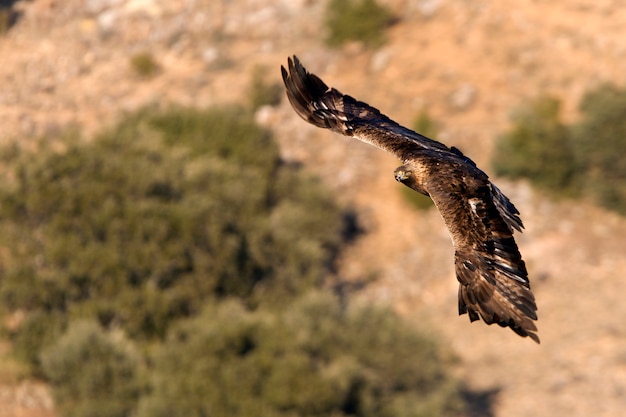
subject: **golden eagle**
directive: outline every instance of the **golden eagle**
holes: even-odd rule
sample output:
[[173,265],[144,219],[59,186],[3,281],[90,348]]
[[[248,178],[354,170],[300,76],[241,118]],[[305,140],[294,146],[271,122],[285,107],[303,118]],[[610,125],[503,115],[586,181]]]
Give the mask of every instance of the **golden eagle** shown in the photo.
[[356,138],[391,153],[404,163],[394,171],[395,179],[416,191],[430,197],[439,211],[450,234],[455,251],[455,271],[459,282],[458,305],[459,314],[468,314],[471,322],[480,318],[489,325],[495,323],[503,327],[509,327],[520,336],[529,337],[539,344],[535,323],[537,307],[531,290],[526,267],[513,237],[514,229],[521,232],[523,225],[517,209],[476,164],[455,147],[448,147],[400,125],[369,105],[326,85],[318,76],[307,72],[296,56],[288,59],[288,70],[280,66],[289,101],[299,116],[313,125]]

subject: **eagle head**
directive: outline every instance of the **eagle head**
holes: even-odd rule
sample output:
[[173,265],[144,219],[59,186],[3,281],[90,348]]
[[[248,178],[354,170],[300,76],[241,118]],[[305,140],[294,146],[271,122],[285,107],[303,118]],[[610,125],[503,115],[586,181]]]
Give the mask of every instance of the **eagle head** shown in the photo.
[[395,180],[402,183],[406,183],[411,178],[413,173],[412,172],[409,168],[403,165],[395,169],[394,174]]
[[424,187],[422,180],[419,175],[420,172],[419,167],[411,166],[410,163],[401,166],[395,169],[394,174],[395,179],[399,182],[412,189],[424,195],[429,196],[429,194]]

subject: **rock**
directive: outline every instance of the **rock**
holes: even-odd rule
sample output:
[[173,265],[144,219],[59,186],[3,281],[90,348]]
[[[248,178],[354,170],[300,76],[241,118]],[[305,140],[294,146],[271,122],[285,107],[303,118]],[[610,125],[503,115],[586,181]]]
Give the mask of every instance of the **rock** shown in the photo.
[[85,9],[90,13],[97,14],[107,9],[109,9],[119,5],[126,0],[85,0]]
[[391,54],[388,49],[381,49],[374,54],[371,59],[370,63],[370,67],[373,72],[379,72],[385,69],[389,63]]
[[158,1],[152,0],[129,0],[124,7],[124,11],[129,14],[138,13],[143,13],[149,16],[154,17],[160,17],[163,11],[161,6]]
[[262,126],[271,127],[275,121],[276,117],[276,112],[275,108],[269,105],[262,106],[255,112],[254,117],[256,123]]
[[476,96],[476,90],[474,86],[468,83],[464,84],[453,92],[450,97],[450,101],[453,108],[457,110],[466,110],[474,103]]
[[99,29],[102,33],[109,33],[113,31],[119,16],[119,12],[115,9],[110,9],[99,13],[96,19],[97,25]]
[[218,59],[220,54],[218,48],[214,47],[210,47],[205,49],[202,51],[202,58],[205,63],[210,64],[214,62]]
[[86,35],[91,35],[97,32],[97,31],[99,27],[98,22],[93,18],[85,18],[80,21],[78,26],[81,33],[85,34]]
[[297,12],[301,12],[305,7],[309,6],[313,2],[310,0],[282,0],[281,2],[281,6],[287,9],[291,12],[293,13]]
[[416,3],[414,7],[418,10],[421,15],[427,18],[432,17],[437,11],[441,5],[441,0],[421,0]]

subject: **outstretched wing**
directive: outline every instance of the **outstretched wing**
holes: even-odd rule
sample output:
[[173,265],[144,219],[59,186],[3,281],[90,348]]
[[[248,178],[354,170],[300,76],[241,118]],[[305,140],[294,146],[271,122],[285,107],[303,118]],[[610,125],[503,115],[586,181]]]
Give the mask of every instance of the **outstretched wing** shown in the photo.
[[513,237],[513,229],[520,231],[523,227],[516,208],[472,161],[455,148],[449,148],[443,144],[425,137],[398,124],[369,105],[327,86],[318,76],[308,73],[295,56],[288,60],[288,70],[281,67],[288,98],[295,111],[307,122],[374,145],[399,157],[411,173],[405,184],[418,191],[430,195],[442,216],[454,242],[456,275],[460,283],[459,298],[459,314],[467,313],[472,322],[481,318],[488,324],[496,323],[504,327],[509,327],[522,336],[528,336],[539,343],[533,320],[537,320],[535,299],[530,289],[526,268]]
[[329,88],[319,77],[306,71],[296,56],[288,60],[288,70],[281,66],[282,76],[287,92],[287,96],[292,106],[299,116],[308,122],[318,127],[327,128],[344,135],[351,136],[392,153],[403,160],[406,153],[417,147],[427,149],[438,149],[449,152],[449,148],[441,143],[430,139],[400,125],[384,115],[377,109],[348,95],[344,95],[334,88]]
[[[477,165],[455,147],[449,148],[440,142],[430,139],[399,124],[383,114],[377,109],[348,95],[343,94],[334,88],[330,88],[317,76],[308,72],[300,62],[298,57],[288,58],[288,70],[281,66],[282,75],[289,101],[298,115],[306,121],[318,127],[330,129],[335,132],[355,138],[378,147],[395,155],[403,161],[411,157],[416,150],[437,151],[441,157],[457,158],[474,167]],[[523,228],[518,211],[502,193],[492,184],[496,206],[508,225],[519,231]]]
[[452,238],[455,251],[455,272],[460,284],[459,293],[459,314],[468,314],[471,321],[481,319],[488,324],[495,323],[503,327],[509,327],[519,335],[529,337],[539,343],[534,322],[537,318],[535,298],[531,291],[526,267],[513,237],[513,228],[521,227],[516,209],[508,200],[488,179],[486,175],[474,167],[457,160],[421,151],[417,162],[428,167],[424,180],[428,191],[443,218]]

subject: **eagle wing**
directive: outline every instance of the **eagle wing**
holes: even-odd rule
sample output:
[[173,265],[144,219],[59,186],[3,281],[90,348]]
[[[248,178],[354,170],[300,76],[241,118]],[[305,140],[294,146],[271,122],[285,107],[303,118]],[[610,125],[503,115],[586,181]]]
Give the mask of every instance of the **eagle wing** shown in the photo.
[[509,224],[503,210],[511,218],[515,217],[512,204],[488,179],[482,171],[456,158],[443,157],[437,153],[427,151],[418,153],[415,160],[405,161],[405,167],[417,164],[426,167],[423,180],[424,186],[438,209],[450,233],[455,251],[455,273],[460,284],[458,298],[459,314],[468,314],[471,321],[481,319],[488,324],[497,324],[503,327],[508,327],[521,336],[528,336],[539,344],[539,339],[536,334],[537,309],[535,299],[530,287],[527,270],[513,236],[513,228],[517,223]]
[[288,60],[288,70],[281,66],[282,75],[289,101],[298,115],[306,121],[318,127],[331,129],[332,131],[364,141],[391,153],[402,159],[405,152],[410,151],[416,147],[427,149],[439,149],[445,151],[451,150],[441,143],[430,139],[400,125],[384,115],[377,109],[348,95],[343,94],[334,88],[330,88],[317,76],[308,72],[302,65],[296,56]]
[[452,238],[455,250],[455,271],[460,284],[459,295],[459,314],[468,314],[471,322],[481,318],[488,324],[496,323],[539,342],[533,320],[537,320],[535,299],[530,289],[526,268],[513,237],[513,229],[520,231],[523,227],[518,211],[508,199],[471,160],[454,147],[450,148],[398,124],[373,107],[326,85],[319,77],[306,71],[296,56],[288,60],[288,70],[281,67],[289,101],[298,115],[311,124],[369,143],[395,155],[403,161],[407,170],[419,178],[404,184],[431,197],[443,218]]

